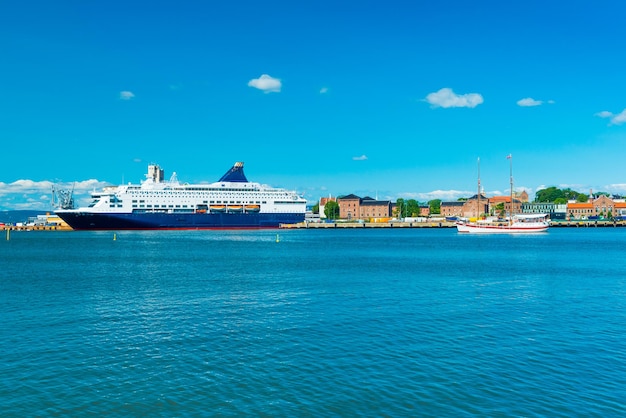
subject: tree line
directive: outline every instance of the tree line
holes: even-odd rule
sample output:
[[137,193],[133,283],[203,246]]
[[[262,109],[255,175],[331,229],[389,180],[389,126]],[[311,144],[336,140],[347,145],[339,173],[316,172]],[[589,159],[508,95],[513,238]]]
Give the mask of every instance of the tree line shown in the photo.
[[[561,189],[553,186],[548,188],[536,191],[535,202],[541,203],[545,203],[566,204],[569,200],[574,200],[581,203],[587,202],[589,198],[589,194],[577,192],[569,188]],[[604,195],[608,197],[612,196],[606,192],[599,192],[594,194],[597,196]],[[613,198],[620,198],[620,196],[613,196]]]

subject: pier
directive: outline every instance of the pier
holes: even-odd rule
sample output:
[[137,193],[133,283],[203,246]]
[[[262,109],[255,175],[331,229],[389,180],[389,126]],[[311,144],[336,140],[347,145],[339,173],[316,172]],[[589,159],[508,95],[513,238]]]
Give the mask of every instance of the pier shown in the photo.
[[72,231],[71,227],[64,225],[4,225],[0,226],[0,230],[15,231]]
[[295,224],[281,224],[279,228],[286,229],[360,229],[367,228],[371,229],[376,228],[450,228],[455,227],[455,223],[446,221],[439,221],[435,222],[366,222],[362,223],[356,222],[336,222],[332,223],[322,222],[303,222]]
[[549,223],[551,228],[565,227],[584,228],[607,227],[626,227],[626,221],[620,220],[619,221],[615,220],[574,220],[570,221],[553,221]]
[[[448,221],[432,221],[430,222],[366,222],[362,223],[356,222],[304,222],[293,224],[281,224],[280,229],[337,229],[390,228],[455,228],[456,223]],[[619,221],[613,220],[577,220],[573,221],[554,221],[550,222],[550,228],[569,228],[626,227],[626,221],[620,220]]]

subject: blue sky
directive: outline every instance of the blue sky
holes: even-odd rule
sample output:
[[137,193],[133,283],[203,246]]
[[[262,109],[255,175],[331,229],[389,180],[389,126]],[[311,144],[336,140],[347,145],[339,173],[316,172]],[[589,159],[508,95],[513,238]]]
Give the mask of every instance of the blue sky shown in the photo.
[[352,193],[380,198],[455,199],[476,191],[477,158],[481,161],[481,183],[488,194],[509,194],[509,162],[505,156],[512,154],[515,187],[531,192],[547,186],[626,193],[626,95],[624,47],[626,2],[538,1],[377,1],[232,1],[125,2],[121,1],[6,1],[0,4],[0,139],[3,157],[0,166],[0,209],[49,209],[51,183],[75,187],[79,202],[95,186],[142,180],[148,163],[156,163],[185,182],[214,182],[236,161],[244,161],[249,180],[297,190],[312,202],[322,196]]

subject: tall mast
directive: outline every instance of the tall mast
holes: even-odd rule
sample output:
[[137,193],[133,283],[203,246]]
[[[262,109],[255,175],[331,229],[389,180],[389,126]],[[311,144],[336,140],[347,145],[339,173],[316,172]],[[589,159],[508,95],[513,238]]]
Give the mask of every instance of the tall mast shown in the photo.
[[480,194],[481,190],[480,177],[480,158],[478,157],[477,163],[478,167],[478,171],[477,188],[478,188],[477,193],[477,221],[480,217]]
[[507,157],[508,160],[509,158],[510,164],[510,198],[511,198],[510,202],[509,221],[509,226],[512,222],[513,208],[513,185],[512,164],[512,156],[510,153]]

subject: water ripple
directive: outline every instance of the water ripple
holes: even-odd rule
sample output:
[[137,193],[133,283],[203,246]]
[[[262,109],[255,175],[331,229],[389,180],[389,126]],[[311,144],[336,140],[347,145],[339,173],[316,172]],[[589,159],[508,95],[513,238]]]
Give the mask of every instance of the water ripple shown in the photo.
[[[620,231],[551,231],[539,240],[460,236],[445,230],[415,231],[292,231],[281,233],[281,243],[275,243],[275,232],[257,231],[218,233],[121,233],[115,243],[104,233],[17,235],[1,251],[0,298],[3,319],[0,323],[0,405],[5,416],[244,416],[625,416],[626,382],[626,281],[623,277],[626,265],[615,242]],[[582,247],[589,249],[586,259],[569,256]],[[610,258],[611,263],[592,262]]]

